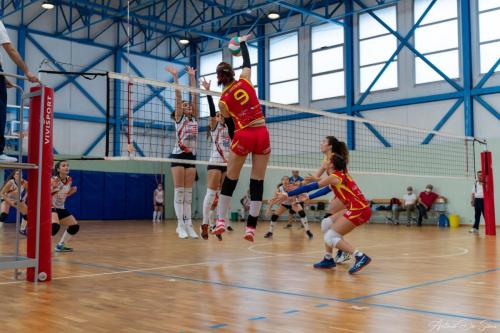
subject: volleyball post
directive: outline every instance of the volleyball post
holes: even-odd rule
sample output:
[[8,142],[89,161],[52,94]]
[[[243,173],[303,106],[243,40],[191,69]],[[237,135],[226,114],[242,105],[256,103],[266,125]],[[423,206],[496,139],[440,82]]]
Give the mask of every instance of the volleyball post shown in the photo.
[[34,268],[27,268],[27,280],[31,282],[40,281],[50,281],[52,276],[51,267],[51,191],[50,184],[53,161],[53,126],[54,92],[52,88],[40,86],[30,88],[30,102],[28,153],[28,163],[39,165],[40,170],[28,170],[28,222],[27,257],[32,258],[38,258],[38,265]]
[[494,185],[493,180],[492,159],[492,155],[490,151],[485,151],[481,153],[481,159],[483,182],[484,204],[485,233],[492,236],[496,235],[495,211],[494,202]]

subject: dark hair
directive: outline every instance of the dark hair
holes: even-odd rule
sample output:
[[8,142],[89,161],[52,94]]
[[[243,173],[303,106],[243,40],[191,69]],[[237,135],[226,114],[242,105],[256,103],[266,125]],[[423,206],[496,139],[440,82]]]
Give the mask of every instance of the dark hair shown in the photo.
[[[346,167],[349,161],[349,151],[347,146],[344,141],[339,141],[336,137],[332,136],[327,136],[326,138],[328,141],[329,145],[331,145],[331,152],[335,155],[339,156],[344,162]],[[332,161],[333,163],[333,158]],[[344,169],[346,168],[345,166]]]
[[[175,113],[176,113],[174,110],[172,113],[171,111],[170,117],[171,115],[171,120],[172,118],[175,122]],[[191,104],[191,102],[187,100],[181,100],[181,106],[184,102],[185,103]]]
[[59,176],[59,172],[58,169],[59,169],[61,164],[64,162],[69,162],[66,160],[59,160],[61,161],[57,161],[54,167],[53,174],[55,176]]
[[216,70],[218,82],[219,87],[221,85],[226,86],[230,84],[230,83],[234,81],[235,73],[232,67],[229,63],[224,62],[220,62]]
[[331,162],[333,165],[335,170],[341,171],[344,172],[347,170],[347,162],[341,155],[334,153],[333,153],[331,158]]
[[19,170],[15,170],[11,172],[8,177],[5,181],[4,183],[6,183],[11,180],[14,179],[16,172],[20,171]]

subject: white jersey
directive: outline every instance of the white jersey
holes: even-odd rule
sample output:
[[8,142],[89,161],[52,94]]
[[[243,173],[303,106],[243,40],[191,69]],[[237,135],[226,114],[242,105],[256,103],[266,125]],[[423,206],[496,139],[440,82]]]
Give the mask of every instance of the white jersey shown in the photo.
[[219,124],[218,123],[214,130],[210,132],[212,140],[212,145],[211,154],[209,162],[223,163],[227,163],[227,159],[229,155],[229,152],[231,144],[231,140],[226,126]]
[[[278,189],[280,193],[286,194],[287,192],[282,184]],[[288,199],[284,201],[280,204],[285,205],[292,205],[291,201]]]
[[163,204],[164,199],[163,190],[161,191],[157,189],[154,192],[154,199],[156,203]]
[[184,116],[182,116],[179,122],[175,123],[176,136],[176,140],[172,154],[191,153],[196,156],[196,151],[198,131],[198,124],[195,118],[190,119]]
[[[14,201],[17,200],[18,192],[18,185],[15,181],[14,179],[10,179],[6,185],[6,195],[9,199]],[[23,201],[26,199],[26,195],[25,191],[27,182],[23,180],[22,179],[21,186],[21,201]]]
[[65,202],[68,194],[71,189],[72,183],[72,178],[68,176],[64,182],[57,176],[53,176],[52,181],[51,192],[55,194],[52,195],[52,208],[64,209]]

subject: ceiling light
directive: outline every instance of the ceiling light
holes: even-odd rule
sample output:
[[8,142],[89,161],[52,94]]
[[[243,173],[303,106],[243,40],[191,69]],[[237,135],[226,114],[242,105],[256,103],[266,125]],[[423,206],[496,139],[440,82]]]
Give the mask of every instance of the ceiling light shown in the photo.
[[267,13],[269,14],[267,15],[269,19],[274,20],[279,19],[280,17],[279,13],[273,12],[269,12],[271,13]]
[[50,10],[54,8],[55,6],[52,1],[44,1],[41,6],[43,8],[47,10]]
[[189,39],[185,38],[181,38],[179,41],[180,44],[185,45],[189,44],[190,40],[189,42]]

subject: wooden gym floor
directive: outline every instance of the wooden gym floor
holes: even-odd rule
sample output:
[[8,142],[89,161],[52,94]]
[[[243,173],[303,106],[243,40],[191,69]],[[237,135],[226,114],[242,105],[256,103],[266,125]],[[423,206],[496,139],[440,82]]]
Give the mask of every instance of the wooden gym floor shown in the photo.
[[[372,263],[357,275],[351,276],[346,271],[352,262],[327,271],[313,269],[312,264],[321,259],[323,246],[319,224],[313,224],[314,239],[310,242],[300,229],[284,230],[282,223],[278,224],[273,241],[262,238],[269,224],[261,222],[254,245],[242,240],[243,223],[236,224],[235,231],[224,235],[224,241],[181,240],[176,237],[174,222],[155,226],[148,221],[130,222],[83,222],[79,234],[70,242],[76,252],[53,254],[53,282],[42,283],[36,288],[32,283],[12,280],[12,271],[0,271],[0,332],[273,332],[500,332],[500,245],[496,238],[469,234],[464,226],[456,230],[385,225],[367,225],[357,229],[347,238],[373,258]],[[14,226],[5,225],[0,231],[0,253],[7,255],[13,246]]]

